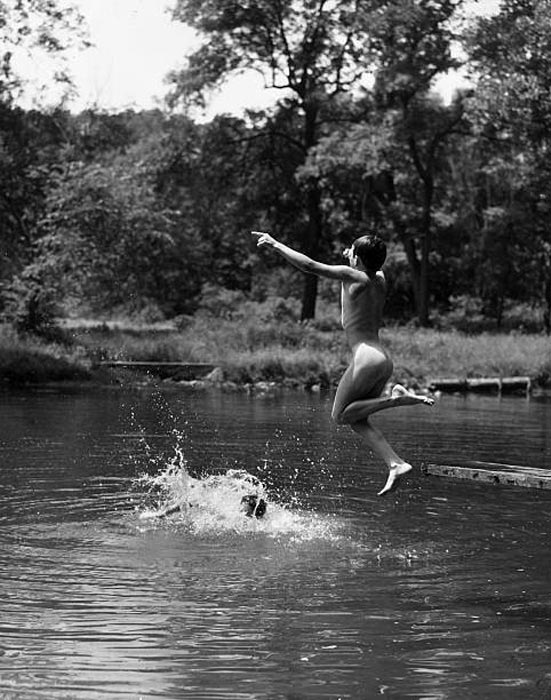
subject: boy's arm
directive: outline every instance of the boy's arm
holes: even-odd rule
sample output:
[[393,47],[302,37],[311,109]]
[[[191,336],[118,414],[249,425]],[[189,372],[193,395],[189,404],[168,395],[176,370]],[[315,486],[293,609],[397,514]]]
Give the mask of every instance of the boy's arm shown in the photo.
[[329,265],[316,261],[309,257],[285,245],[273,238],[270,234],[256,231],[250,232],[258,238],[257,244],[259,247],[264,246],[268,246],[274,249],[285,259],[296,267],[304,272],[333,279],[346,280],[354,282],[363,281],[362,273],[346,265]]

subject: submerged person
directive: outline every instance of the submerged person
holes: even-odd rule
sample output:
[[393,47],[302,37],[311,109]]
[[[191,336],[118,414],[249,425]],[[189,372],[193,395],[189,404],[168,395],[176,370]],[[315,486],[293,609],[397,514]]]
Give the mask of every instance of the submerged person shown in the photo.
[[381,269],[386,257],[386,246],[380,238],[372,234],[359,237],[343,253],[348,265],[330,265],[319,262],[279,242],[268,233],[253,231],[253,235],[257,237],[257,245],[271,247],[281,256],[302,271],[341,281],[341,320],[353,357],[338,385],[331,416],[339,424],[348,424],[385,463],[388,469],[387,481],[377,495],[383,495],[396,486],[400,477],[410,471],[413,467],[396,453],[379,430],[371,424],[370,417],[374,413],[394,407],[421,404],[433,405],[433,398],[415,394],[398,384],[393,387],[389,396],[381,396],[393,372],[393,363],[387,351],[381,344],[379,336],[387,287],[384,274]]
[[[261,496],[254,494],[244,495],[241,499],[239,509],[245,516],[260,519],[265,515],[267,508],[267,503]],[[164,518],[177,512],[181,512],[188,508],[194,508],[194,503],[178,503],[166,507],[153,515],[157,518]]]

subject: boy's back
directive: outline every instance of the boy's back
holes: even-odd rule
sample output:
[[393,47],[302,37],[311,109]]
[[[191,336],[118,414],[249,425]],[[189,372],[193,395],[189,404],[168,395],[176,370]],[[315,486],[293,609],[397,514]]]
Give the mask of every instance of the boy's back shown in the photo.
[[386,297],[386,280],[381,270],[376,273],[370,274],[366,273],[366,279],[365,283],[349,282],[343,282],[341,298],[342,308],[342,325],[351,347],[362,341],[379,342],[379,330],[381,326],[383,309]]

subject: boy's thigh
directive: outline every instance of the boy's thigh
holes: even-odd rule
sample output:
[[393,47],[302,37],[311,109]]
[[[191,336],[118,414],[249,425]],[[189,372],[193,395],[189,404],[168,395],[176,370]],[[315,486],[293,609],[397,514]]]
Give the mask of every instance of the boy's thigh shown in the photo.
[[368,364],[361,366],[355,366],[352,378],[352,388],[351,392],[354,396],[353,400],[358,400],[374,398],[378,398],[381,394],[392,373],[393,368],[392,363],[390,361],[373,364]]
[[378,398],[381,394],[392,372],[392,365],[383,364],[367,365],[359,367],[352,365],[348,367],[340,381],[336,392],[333,407],[333,416],[337,416],[350,404],[356,401],[374,398]]

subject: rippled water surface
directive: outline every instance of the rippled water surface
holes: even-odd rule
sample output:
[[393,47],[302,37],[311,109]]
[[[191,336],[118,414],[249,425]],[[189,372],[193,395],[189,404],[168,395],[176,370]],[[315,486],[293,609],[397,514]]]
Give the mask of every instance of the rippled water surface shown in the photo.
[[[252,700],[344,698],[551,698],[551,492],[496,486],[422,476],[418,470],[385,499],[374,495],[384,482],[384,471],[349,429],[329,423],[329,398],[294,394],[255,396],[144,391],[3,394],[0,398],[1,438],[0,509],[0,698],[145,698]],[[412,407],[378,414],[374,420],[401,454],[417,466],[423,461],[488,460],[551,468],[551,401],[543,399],[442,397],[434,408]],[[267,517],[258,521],[239,512],[240,493],[256,483],[268,499]],[[182,510],[164,518],[157,515],[180,498]]]

